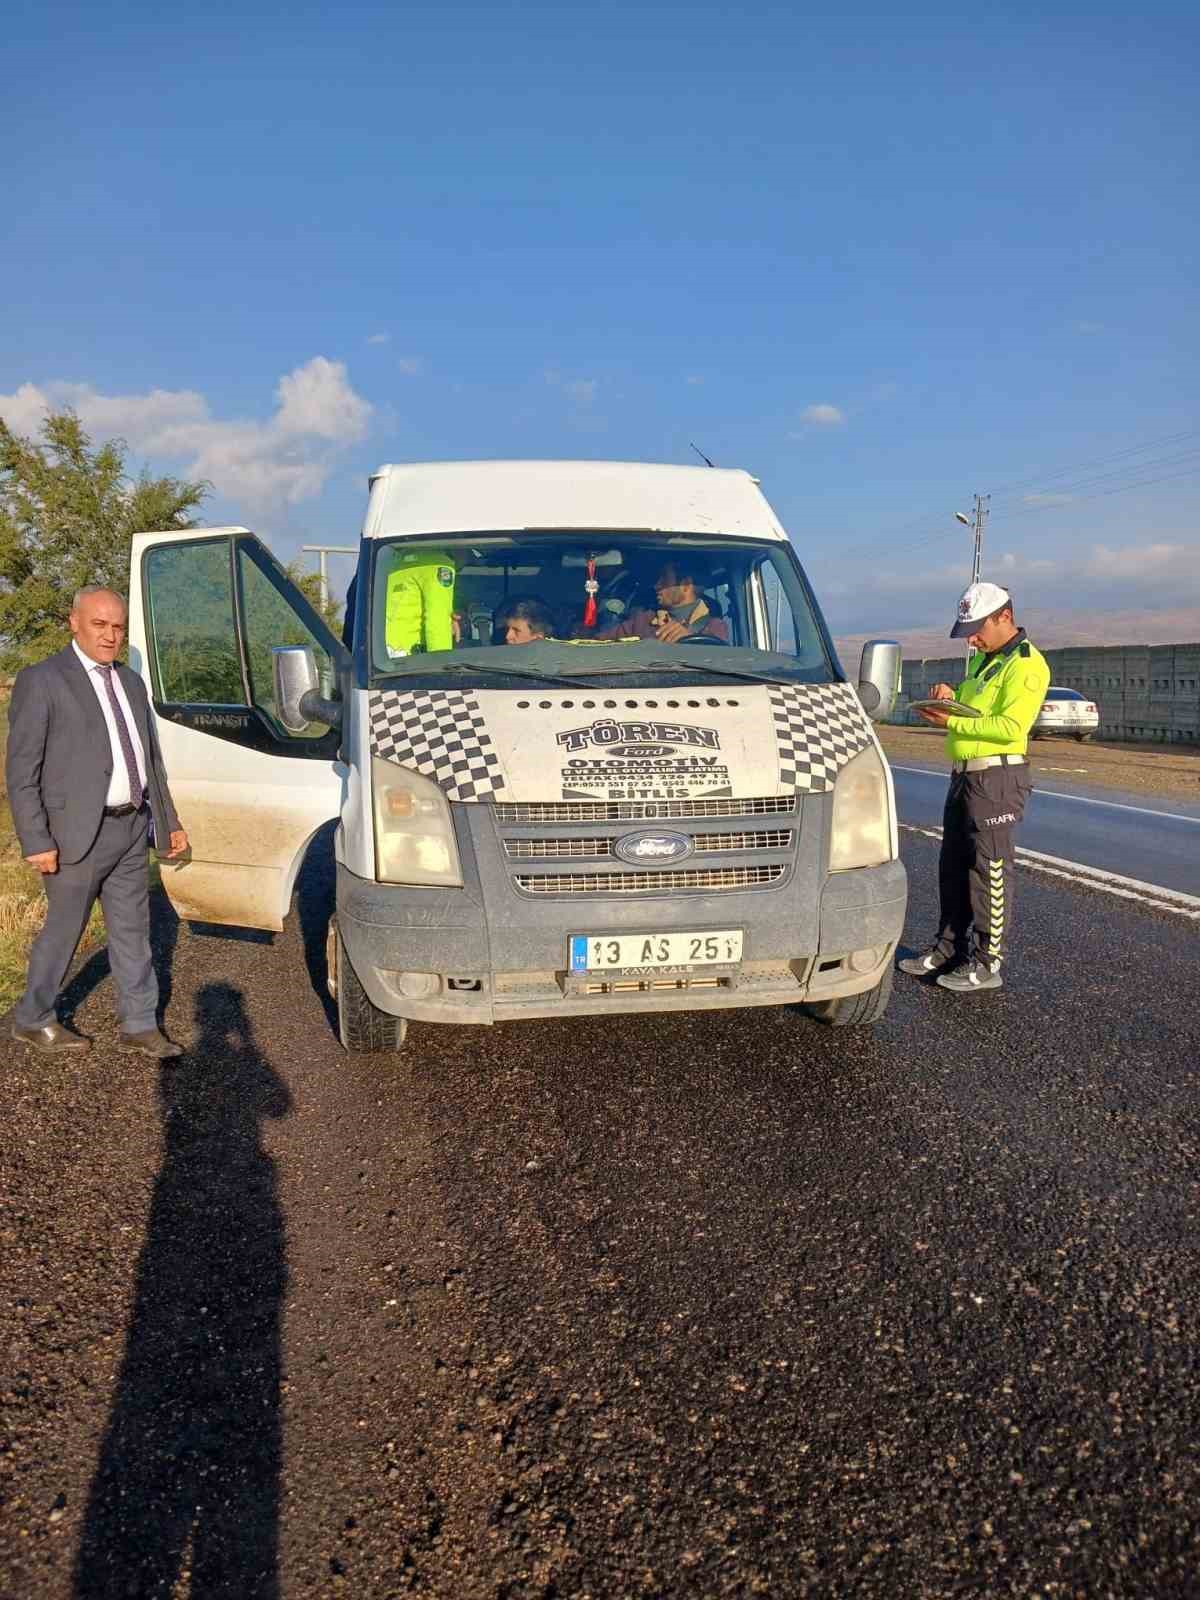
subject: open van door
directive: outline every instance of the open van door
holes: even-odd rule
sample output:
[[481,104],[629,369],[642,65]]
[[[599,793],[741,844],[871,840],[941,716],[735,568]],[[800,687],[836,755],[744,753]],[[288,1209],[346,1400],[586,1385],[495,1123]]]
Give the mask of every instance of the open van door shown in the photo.
[[317,829],[340,813],[346,770],[337,757],[342,735],[322,724],[312,724],[303,735],[289,734],[275,713],[271,647],[299,643],[313,648],[324,694],[331,697],[346,656],[344,648],[261,542],[242,527],[139,534],[133,539],[128,626],[131,664],[142,674],[153,706],[170,788],[192,849],[182,865],[163,864],[163,885],[180,918],[276,931],[281,930],[304,851]]

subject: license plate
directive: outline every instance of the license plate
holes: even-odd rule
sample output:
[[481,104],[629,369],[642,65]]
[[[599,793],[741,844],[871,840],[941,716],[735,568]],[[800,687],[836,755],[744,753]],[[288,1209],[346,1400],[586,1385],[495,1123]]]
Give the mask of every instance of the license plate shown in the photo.
[[703,966],[734,965],[742,960],[743,930],[720,930],[626,935],[577,935],[570,938],[570,972],[578,974],[595,972],[678,971]]

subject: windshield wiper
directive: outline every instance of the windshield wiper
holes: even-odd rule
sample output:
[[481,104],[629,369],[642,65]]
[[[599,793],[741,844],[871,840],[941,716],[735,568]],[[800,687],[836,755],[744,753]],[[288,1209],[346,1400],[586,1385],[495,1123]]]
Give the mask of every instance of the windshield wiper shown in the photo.
[[443,672],[475,672],[521,678],[531,681],[575,688],[588,688],[589,686],[584,680],[556,674],[543,673],[493,664],[474,662],[454,661],[437,668]]
[[644,661],[629,664],[629,670],[648,670],[665,669],[684,672],[695,671],[711,675],[728,677],[760,685],[771,684],[786,686],[795,686],[797,680],[741,671],[696,660],[689,655],[686,659],[672,659]]

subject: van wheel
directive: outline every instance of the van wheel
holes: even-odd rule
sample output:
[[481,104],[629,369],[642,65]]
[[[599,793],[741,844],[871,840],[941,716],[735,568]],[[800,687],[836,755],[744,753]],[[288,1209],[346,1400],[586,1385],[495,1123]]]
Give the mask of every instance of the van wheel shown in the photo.
[[344,1048],[350,1053],[374,1053],[397,1052],[403,1047],[408,1025],[407,1020],[382,1011],[372,1003],[362,986],[349,960],[339,931],[335,936],[334,945],[336,965],[332,980],[335,985],[340,1039]]
[[893,968],[889,965],[878,985],[873,989],[854,995],[805,1004],[803,1009],[825,1025],[834,1027],[867,1025],[875,1023],[884,1015],[891,997],[894,975]]
[[1074,736],[1077,742],[1088,742],[1093,737],[1091,733],[1078,733]]

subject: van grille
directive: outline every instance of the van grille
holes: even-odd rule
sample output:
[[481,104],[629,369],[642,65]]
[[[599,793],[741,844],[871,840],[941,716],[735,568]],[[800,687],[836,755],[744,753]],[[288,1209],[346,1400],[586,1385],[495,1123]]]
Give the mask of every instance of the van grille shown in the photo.
[[505,840],[505,849],[509,857],[520,859],[586,858],[609,857],[612,853],[613,839],[600,837],[568,837],[554,839],[533,839],[509,838]]
[[492,809],[497,823],[522,824],[639,821],[657,821],[670,819],[792,814],[796,811],[796,795],[740,799],[722,797],[637,801],[573,801],[534,803],[495,802]]
[[706,833],[694,835],[694,842],[697,852],[712,851],[740,851],[762,849],[791,849],[793,836],[791,830],[769,829],[760,832]]
[[[612,857],[615,837],[566,837],[556,838],[506,838],[505,843],[506,854],[513,859],[569,859]],[[769,829],[760,832],[698,833],[691,839],[697,853],[717,851],[746,851],[768,849],[792,849],[792,830]]]
[[516,874],[513,880],[521,891],[531,895],[594,894],[607,896],[646,893],[660,893],[676,890],[731,890],[760,887],[780,881],[787,869],[784,865],[703,869],[682,869],[657,872],[570,873],[547,875]]

